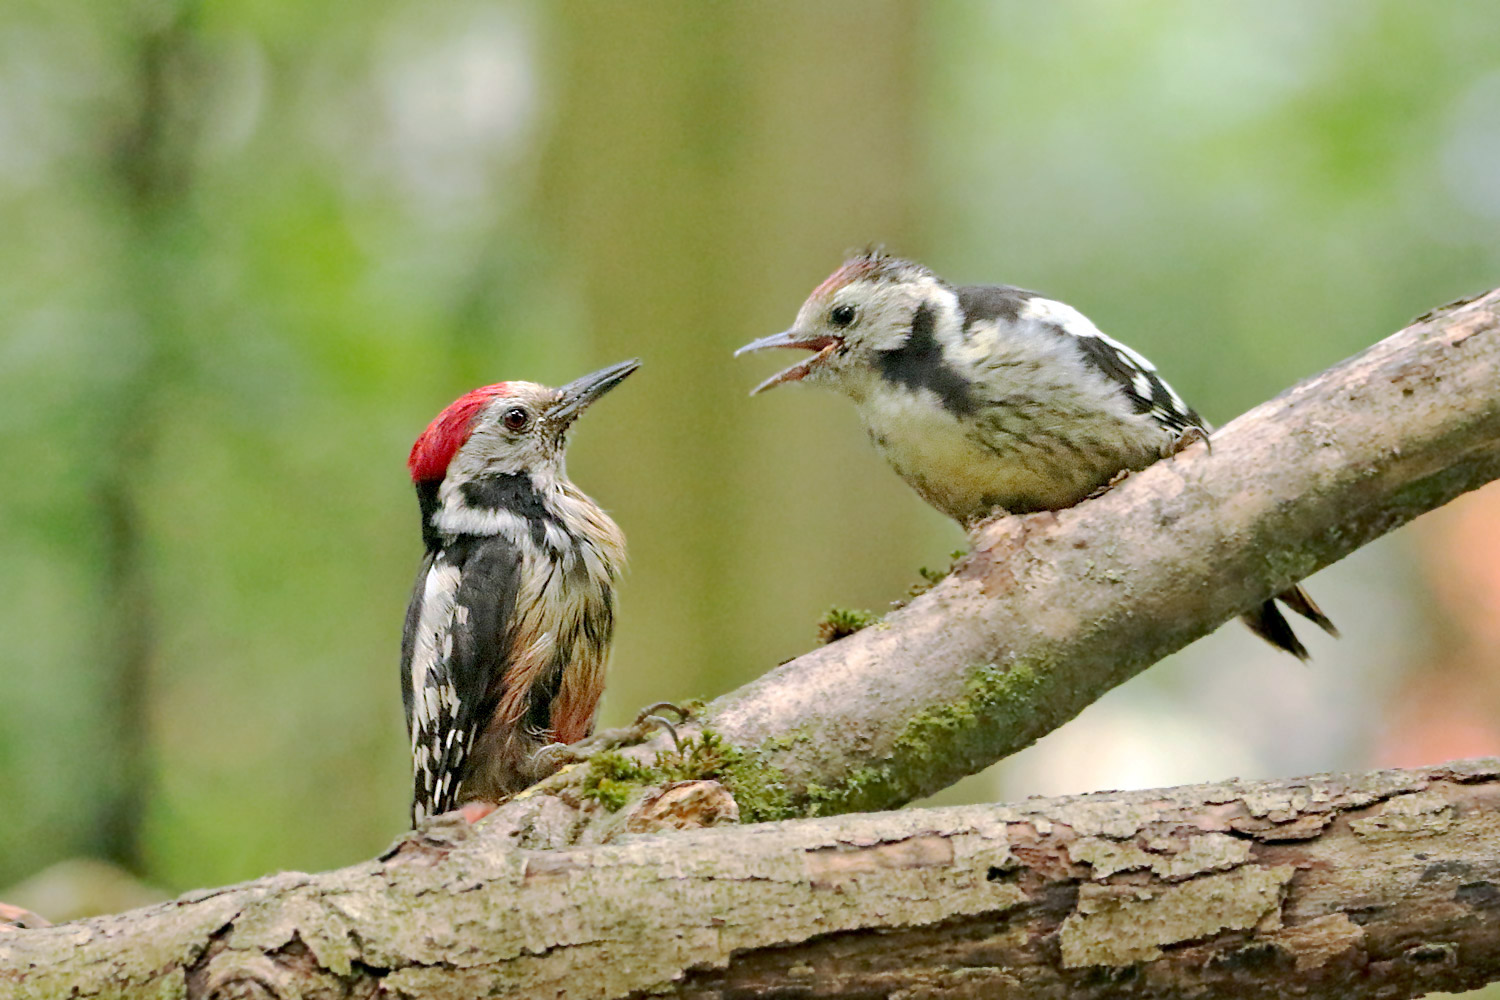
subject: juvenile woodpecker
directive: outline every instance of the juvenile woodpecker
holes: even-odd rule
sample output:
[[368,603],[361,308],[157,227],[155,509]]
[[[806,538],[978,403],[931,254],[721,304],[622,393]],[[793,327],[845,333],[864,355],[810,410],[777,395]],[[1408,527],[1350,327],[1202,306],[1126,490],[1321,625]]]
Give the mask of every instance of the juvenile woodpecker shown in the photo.
[[[1193,440],[1206,439],[1211,427],[1161,378],[1146,357],[1102,333],[1089,319],[1068,305],[1013,286],[952,286],[919,263],[870,253],[848,260],[809,295],[790,330],[745,344],[736,354],[781,346],[817,352],[759,384],[752,394],[789,382],[806,381],[838,389],[854,400],[871,440],[899,474],[925,501],[968,528],[997,511],[1024,513],[1065,508],[1106,487],[1123,473],[1143,468]],[[1241,619],[1270,643],[1305,660],[1308,654],[1273,600]],[[1336,636],[1335,627],[1298,586],[1277,595],[1287,606]]]
[[615,612],[614,586],[625,561],[623,534],[606,513],[567,479],[564,464],[565,435],[582,411],[638,368],[632,359],[580,378],[559,389],[521,381],[484,386],[459,398],[440,413],[416,441],[407,462],[419,501],[425,550],[406,615],[402,646],[402,690],[413,768],[412,823],[463,806],[470,818],[549,773],[545,746],[578,742],[590,734],[602,689]]

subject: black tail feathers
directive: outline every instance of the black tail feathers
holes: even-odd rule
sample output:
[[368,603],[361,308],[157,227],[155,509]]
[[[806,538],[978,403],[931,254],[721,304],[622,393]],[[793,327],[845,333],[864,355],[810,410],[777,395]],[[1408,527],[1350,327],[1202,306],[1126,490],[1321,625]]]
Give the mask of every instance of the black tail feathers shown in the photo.
[[1279,600],[1293,611],[1315,623],[1331,636],[1338,637],[1338,630],[1301,587],[1293,586],[1273,599],[1265,602],[1258,608],[1241,616],[1241,620],[1256,634],[1272,645],[1293,655],[1305,662],[1310,658],[1307,650],[1292,630],[1291,626],[1275,602]]

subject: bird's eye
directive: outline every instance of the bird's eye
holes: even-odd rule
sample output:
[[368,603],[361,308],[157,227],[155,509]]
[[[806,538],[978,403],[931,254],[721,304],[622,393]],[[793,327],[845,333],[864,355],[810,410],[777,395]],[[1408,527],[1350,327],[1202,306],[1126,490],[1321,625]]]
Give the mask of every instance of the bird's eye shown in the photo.
[[828,315],[832,324],[839,327],[849,327],[853,322],[856,315],[856,310],[854,306],[849,304],[841,304],[833,308]]
[[505,427],[512,431],[519,431],[525,428],[529,422],[530,416],[524,408],[518,407],[513,407],[504,412],[502,419]]

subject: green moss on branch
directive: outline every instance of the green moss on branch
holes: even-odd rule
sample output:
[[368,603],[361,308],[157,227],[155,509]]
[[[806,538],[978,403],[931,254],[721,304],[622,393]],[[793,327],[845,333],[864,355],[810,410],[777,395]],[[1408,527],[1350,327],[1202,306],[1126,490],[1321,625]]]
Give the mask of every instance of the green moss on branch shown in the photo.
[[853,634],[880,621],[880,617],[867,610],[860,610],[832,607],[818,624],[818,636],[821,643],[828,644]]

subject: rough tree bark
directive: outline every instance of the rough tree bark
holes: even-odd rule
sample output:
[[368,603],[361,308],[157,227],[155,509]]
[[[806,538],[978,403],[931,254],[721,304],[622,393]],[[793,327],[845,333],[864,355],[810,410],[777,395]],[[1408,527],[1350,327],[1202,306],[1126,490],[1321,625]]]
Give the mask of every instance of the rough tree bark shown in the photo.
[[1435,314],[1232,423],[1203,447],[1152,467],[1102,498],[1054,515],[1004,519],[979,532],[974,553],[944,582],[884,623],[797,660],[701,710],[684,748],[650,762],[666,741],[601,756],[548,780],[473,829],[440,823],[401,842],[382,860],[323,875],[286,874],[120,916],[0,935],[0,982],[18,996],[567,996],[991,996],[1275,996],[1294,986],[1314,996],[1408,996],[1500,979],[1500,761],[1356,777],[1221,786],[637,836],[642,831],[746,816],[880,808],[926,793],[1027,743],[1148,663],[1358,546],[1500,473],[1500,291]]
[[288,873],[123,915],[39,930],[0,933],[0,982],[9,997],[232,997],[609,998],[660,995],[683,997],[913,998],[1280,997],[1293,985],[1308,997],[1396,997],[1471,987],[1500,976],[1500,759],[1354,777],[1222,785],[718,828],[584,849],[530,852],[462,824],[436,826],[378,861],[319,876]]

